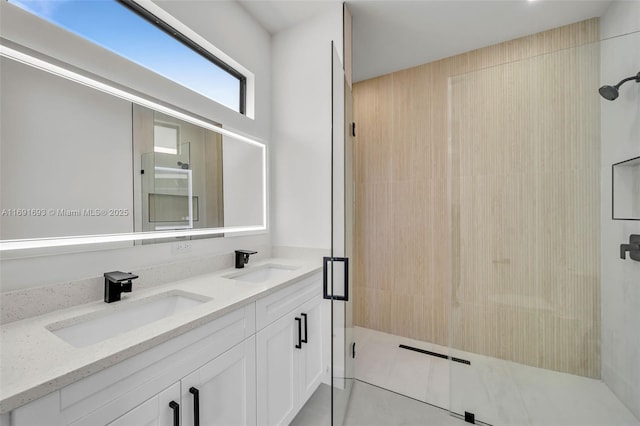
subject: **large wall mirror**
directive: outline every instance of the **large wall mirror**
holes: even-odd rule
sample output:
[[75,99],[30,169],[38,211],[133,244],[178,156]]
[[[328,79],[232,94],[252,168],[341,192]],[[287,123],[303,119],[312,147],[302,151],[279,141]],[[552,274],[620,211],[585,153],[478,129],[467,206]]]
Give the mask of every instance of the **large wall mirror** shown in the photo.
[[0,247],[3,251],[94,243],[120,242],[125,245],[172,241],[176,238],[199,238],[266,229],[266,146],[260,142],[231,132],[216,124],[140,98],[129,99],[115,88],[115,94],[84,81],[80,85],[76,74],[63,75],[4,56],[0,57],[1,111]]

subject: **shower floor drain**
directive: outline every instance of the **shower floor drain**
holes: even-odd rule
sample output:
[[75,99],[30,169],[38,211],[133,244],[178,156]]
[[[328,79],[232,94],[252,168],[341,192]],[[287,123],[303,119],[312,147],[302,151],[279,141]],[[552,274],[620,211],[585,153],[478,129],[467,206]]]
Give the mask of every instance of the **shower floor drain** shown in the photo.
[[471,365],[470,361],[464,359],[453,357],[449,357],[448,355],[430,351],[406,345],[400,344],[399,347],[405,349],[410,350],[428,355],[433,356],[444,359],[450,359],[453,361],[468,365]]

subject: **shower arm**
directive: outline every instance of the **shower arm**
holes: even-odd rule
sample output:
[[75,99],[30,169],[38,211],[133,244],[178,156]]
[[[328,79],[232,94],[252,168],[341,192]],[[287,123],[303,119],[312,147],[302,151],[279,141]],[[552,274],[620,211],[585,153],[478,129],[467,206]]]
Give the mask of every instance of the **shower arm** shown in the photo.
[[621,85],[628,81],[630,81],[634,80],[639,83],[640,83],[640,71],[636,76],[632,76],[624,79],[614,86],[617,89],[619,89]]

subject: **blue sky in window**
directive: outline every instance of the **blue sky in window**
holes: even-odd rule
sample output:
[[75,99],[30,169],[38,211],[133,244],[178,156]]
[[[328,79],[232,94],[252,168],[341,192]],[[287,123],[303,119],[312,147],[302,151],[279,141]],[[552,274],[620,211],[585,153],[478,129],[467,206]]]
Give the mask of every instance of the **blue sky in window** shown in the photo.
[[12,3],[36,15],[159,74],[214,100],[236,111],[239,111],[239,81],[229,74],[114,0],[8,0]]

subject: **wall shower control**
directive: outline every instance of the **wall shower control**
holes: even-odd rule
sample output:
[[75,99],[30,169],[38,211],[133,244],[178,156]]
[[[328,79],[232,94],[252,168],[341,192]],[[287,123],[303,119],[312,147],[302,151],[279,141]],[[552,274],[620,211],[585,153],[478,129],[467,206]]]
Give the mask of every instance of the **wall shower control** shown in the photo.
[[629,244],[620,244],[620,258],[625,260],[627,251],[631,260],[640,261],[640,234],[632,234],[629,238]]

